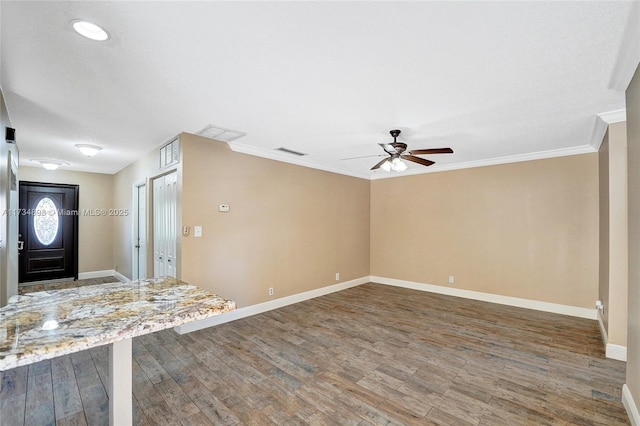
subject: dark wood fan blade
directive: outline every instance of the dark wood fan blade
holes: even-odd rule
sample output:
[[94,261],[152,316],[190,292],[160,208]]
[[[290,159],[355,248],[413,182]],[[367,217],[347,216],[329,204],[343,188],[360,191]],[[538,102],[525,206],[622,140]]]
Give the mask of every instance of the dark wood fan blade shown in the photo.
[[364,158],[377,157],[388,156],[385,154],[381,154],[377,155],[373,155],[354,157],[340,159],[340,161],[356,159]]
[[425,149],[411,150],[410,153],[412,155],[435,154],[452,153],[454,151],[450,148],[434,148],[432,149]]
[[380,168],[381,165],[389,159],[387,158],[385,158],[371,168],[370,170],[375,170],[379,168]]
[[401,158],[405,160],[417,163],[425,166],[429,166],[435,163],[433,161],[416,157],[412,155],[401,155]]
[[397,152],[393,144],[385,143],[381,143],[379,144],[387,153],[392,154],[396,154]]

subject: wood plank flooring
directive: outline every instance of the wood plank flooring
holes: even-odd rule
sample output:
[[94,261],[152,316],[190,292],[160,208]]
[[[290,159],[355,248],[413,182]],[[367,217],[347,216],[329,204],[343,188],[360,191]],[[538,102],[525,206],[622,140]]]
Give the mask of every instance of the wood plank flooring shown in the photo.
[[22,295],[34,292],[51,290],[73,288],[91,285],[119,282],[119,280],[111,275],[107,277],[102,277],[86,279],[47,282],[23,283],[19,284],[18,290],[18,294]]
[[[241,320],[181,336],[169,330],[134,339],[133,390],[135,423],[141,425],[378,425],[440,424],[447,425],[541,425],[564,424],[587,425],[623,425],[630,424],[620,401],[626,363],[605,359],[598,324],[593,321],[374,284],[368,284]],[[107,347],[102,347],[7,371],[0,399],[1,425],[108,425],[108,376]]]

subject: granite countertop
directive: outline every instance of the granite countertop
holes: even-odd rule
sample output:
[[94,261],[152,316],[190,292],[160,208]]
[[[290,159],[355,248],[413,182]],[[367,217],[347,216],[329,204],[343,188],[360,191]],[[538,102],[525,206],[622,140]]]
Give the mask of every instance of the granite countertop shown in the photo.
[[185,282],[173,278],[165,277],[120,283],[114,283],[32,293],[10,298],[8,305],[0,309],[0,371],[75,352],[125,339],[150,333],[235,310],[235,302],[227,300]]

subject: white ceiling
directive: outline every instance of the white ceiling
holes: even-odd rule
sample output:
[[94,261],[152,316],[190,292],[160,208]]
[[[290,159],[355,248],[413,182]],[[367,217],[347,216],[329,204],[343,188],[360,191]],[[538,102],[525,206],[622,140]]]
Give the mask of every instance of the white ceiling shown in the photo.
[[[69,162],[65,169],[114,173],[182,131],[195,132],[211,124],[248,133],[236,141],[238,150],[276,158],[292,158],[272,150],[281,146],[310,154],[303,160],[313,166],[364,177],[372,176],[368,169],[380,159],[340,160],[349,157],[382,154],[378,143],[391,141],[388,131],[397,127],[410,149],[451,146],[455,154],[426,156],[437,162],[433,170],[465,163],[544,152],[573,152],[591,144],[598,113],[624,108],[624,92],[608,89],[632,2],[92,2],[15,2],[1,1],[1,82],[20,149],[22,165],[35,165],[30,158],[51,158]],[[79,18],[90,20],[108,29],[112,38],[105,42],[92,42],[72,32],[70,21]],[[73,146],[79,143],[97,144],[105,148],[96,158],[84,158]],[[424,167],[411,164],[410,173]]]

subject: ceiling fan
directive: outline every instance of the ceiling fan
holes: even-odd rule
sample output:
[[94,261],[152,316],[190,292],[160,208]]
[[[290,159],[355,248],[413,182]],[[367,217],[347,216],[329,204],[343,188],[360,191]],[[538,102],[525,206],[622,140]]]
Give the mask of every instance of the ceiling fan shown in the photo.
[[399,130],[391,130],[390,133],[394,140],[392,143],[379,143],[389,157],[382,160],[371,168],[372,171],[380,168],[388,172],[393,171],[400,172],[405,170],[409,167],[401,160],[409,161],[426,166],[430,166],[436,162],[418,157],[416,155],[432,154],[453,153],[452,148],[438,148],[411,150],[408,154],[404,154],[407,148],[407,143],[397,142],[397,138],[401,131]]

